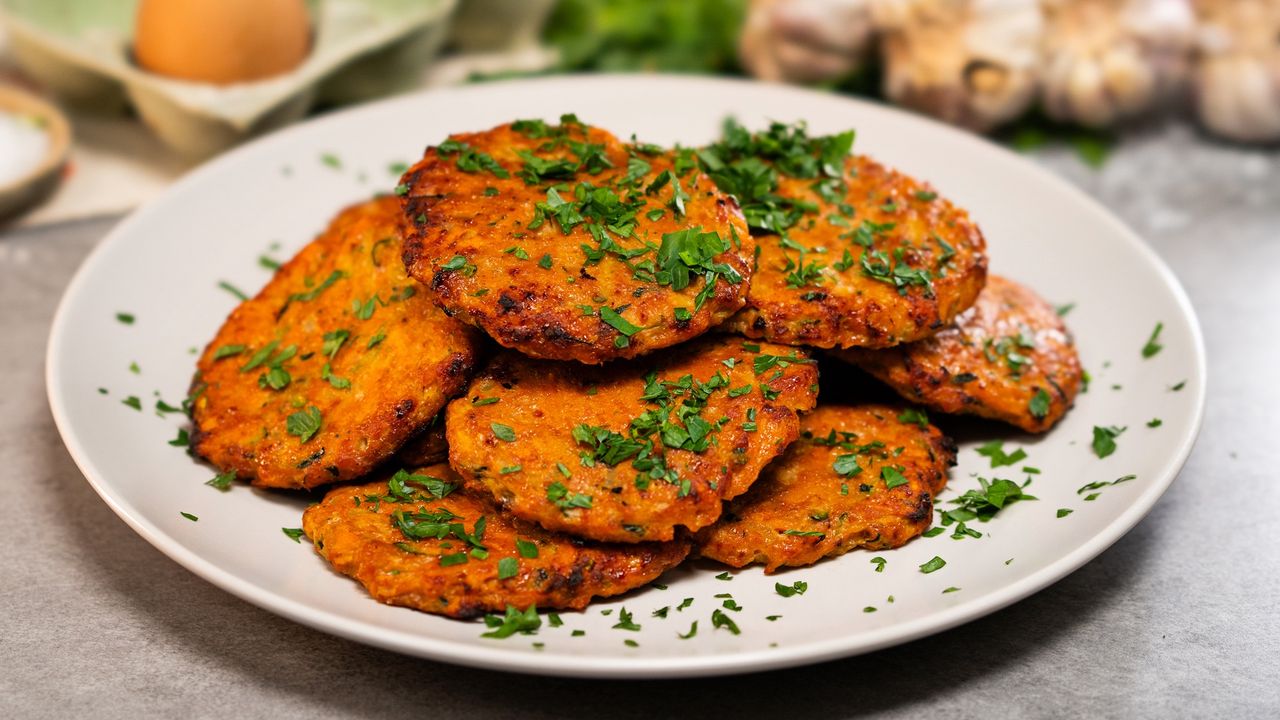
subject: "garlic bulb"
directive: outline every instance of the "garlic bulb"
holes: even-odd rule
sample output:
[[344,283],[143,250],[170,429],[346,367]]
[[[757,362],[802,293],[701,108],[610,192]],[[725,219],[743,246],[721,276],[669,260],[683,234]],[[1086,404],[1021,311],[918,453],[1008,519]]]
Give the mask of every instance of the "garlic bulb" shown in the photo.
[[872,19],[880,32],[882,57],[885,66],[884,93],[893,102],[975,130],[986,131],[1021,115],[1033,100],[1037,84],[1038,51],[1042,22],[1036,0],[872,0]]
[[1280,3],[1275,0],[1196,0],[1194,4],[1199,23],[1198,52],[1193,73],[1196,110],[1200,120],[1210,131],[1229,139],[1250,142],[1280,140]]
[[1046,26],[1042,44],[1041,95],[1045,111],[1052,119],[1097,127],[1108,126],[1121,119],[1147,111],[1183,80],[1194,32],[1194,18],[1187,0],[1041,0]]
[[867,0],[753,0],[741,35],[740,58],[746,69],[754,76],[764,80],[805,83],[832,80],[851,73],[860,66],[865,56],[871,32]]

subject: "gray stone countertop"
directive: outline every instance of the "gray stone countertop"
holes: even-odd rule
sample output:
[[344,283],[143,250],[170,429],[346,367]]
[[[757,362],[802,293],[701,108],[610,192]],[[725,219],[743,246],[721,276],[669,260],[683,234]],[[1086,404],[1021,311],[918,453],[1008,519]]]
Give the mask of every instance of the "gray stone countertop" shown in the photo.
[[81,477],[55,431],[45,397],[43,357],[51,316],[70,275],[117,217],[0,234],[0,529],[0,717],[238,717],[502,718],[831,717],[1280,717],[1280,523],[1272,513],[1280,504],[1280,381],[1266,373],[1280,369],[1280,153],[1212,144],[1181,125],[1168,125],[1129,135],[1100,170],[1088,169],[1067,150],[1037,151],[1035,160],[1070,179],[1122,217],[1154,246],[1183,282],[1199,314],[1209,351],[1209,401],[1202,435],[1181,476],[1146,519],[1117,544],[1067,579],[1003,611],[939,635],[869,655],[808,667],[743,677],[654,682],[602,682],[518,676],[449,666],[369,648],[291,623],[218,590],[163,556],[118,520]]

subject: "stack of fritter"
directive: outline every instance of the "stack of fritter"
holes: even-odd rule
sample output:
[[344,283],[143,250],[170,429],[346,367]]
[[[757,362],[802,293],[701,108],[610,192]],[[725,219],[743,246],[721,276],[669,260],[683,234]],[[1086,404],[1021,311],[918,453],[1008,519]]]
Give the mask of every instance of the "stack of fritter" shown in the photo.
[[954,444],[913,407],[820,404],[815,347],[863,368],[913,402],[947,413],[971,413],[1042,433],[1071,406],[1082,375],[1069,335],[1051,306],[1012,281],[987,276],[985,241],[967,214],[925,186],[851,151],[853,133],[810,138],[802,125],[774,125],[755,135],[730,122],[720,143],[697,151],[627,142],[566,115],[556,124],[526,120],[445,140],[405,173],[395,195],[346,209],[254,298],[237,308],[201,357],[192,395],[195,451],[220,469],[263,487],[308,488],[349,481],[306,510],[302,524],[320,554],[382,601],[461,618],[513,607],[572,608],[643,585],[695,553],[732,565],[801,566],[857,548],[896,548],[927,529],[954,457]]

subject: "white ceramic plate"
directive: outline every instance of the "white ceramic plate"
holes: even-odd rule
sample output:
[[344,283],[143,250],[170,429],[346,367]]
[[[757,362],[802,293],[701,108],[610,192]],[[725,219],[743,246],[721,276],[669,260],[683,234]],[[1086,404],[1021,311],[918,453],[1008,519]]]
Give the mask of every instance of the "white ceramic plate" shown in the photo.
[[[865,652],[934,633],[997,610],[1058,580],[1111,545],[1147,513],[1181,468],[1199,428],[1204,398],[1205,358],[1201,336],[1189,302],[1169,270],[1132,232],[1080,192],[1016,156],[975,137],[899,111],[832,95],[746,82],[653,76],[594,76],[484,84],[404,97],[325,117],[272,135],[207,164],[119,225],[88,259],[68,289],[53,324],[46,365],[52,411],[69,451],[98,493],[133,528],[162,551],[208,581],[259,606],[322,630],[402,652],[470,665],[547,674],[625,677],[683,676],[776,668]],[[1042,468],[1030,489],[1040,500],[1012,505],[981,529],[981,539],[923,538],[892,552],[860,552],[769,578],[753,568],[717,580],[718,568],[697,563],[669,574],[666,589],[650,588],[564,615],[564,626],[502,640],[480,638],[484,626],[377,604],[355,583],[331,572],[306,544],[293,543],[280,530],[299,526],[304,498],[237,487],[223,494],[203,484],[213,473],[167,443],[184,421],[178,413],[160,417],[152,409],[157,396],[178,405],[192,374],[195,350],[209,340],[237,301],[217,286],[221,280],[253,292],[270,277],[256,260],[263,252],[282,260],[304,245],[340,207],[395,184],[389,165],[410,160],[451,132],[484,128],[519,117],[553,117],[571,111],[622,136],[663,143],[699,144],[716,138],[723,118],[732,114],[752,128],[772,119],[806,119],[815,133],[857,128],[857,149],[936,184],[942,193],[971,210],[987,235],[993,271],[1022,280],[1056,303],[1076,302],[1068,319],[1094,383],[1061,425],[1043,438],[1006,434],[1006,449],[1026,448],[1026,462],[994,471],[967,441],[943,501],[977,485],[976,475],[1023,479],[1021,465]],[[1100,460],[1090,450],[1091,426],[1128,426],[1114,455]],[[742,610],[729,612],[742,634],[711,627],[710,614],[724,602],[718,593],[730,593]],[[1092,502],[1076,491],[1086,484],[1130,475],[1137,479],[1102,489]],[[786,598],[775,593],[775,582],[807,581],[807,594]],[[1163,350],[1147,360],[1139,352],[1158,321]],[[643,626],[639,633],[612,629],[622,606]],[[917,568],[937,555],[947,566],[927,575]],[[141,413],[121,403],[130,394],[142,400]],[[888,560],[880,573],[869,560],[877,554]],[[697,619],[697,637],[677,639]],[[136,316],[133,325],[117,321],[118,311]],[[669,605],[665,620],[651,612]]]

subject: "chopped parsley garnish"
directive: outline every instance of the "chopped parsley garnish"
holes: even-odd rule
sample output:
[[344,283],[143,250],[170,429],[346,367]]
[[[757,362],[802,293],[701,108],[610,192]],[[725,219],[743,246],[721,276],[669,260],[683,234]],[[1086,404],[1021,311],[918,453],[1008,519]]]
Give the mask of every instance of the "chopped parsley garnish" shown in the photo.
[[837,475],[844,477],[849,477],[861,473],[863,469],[858,462],[857,455],[853,454],[843,454],[837,456],[833,464],[833,468]]
[[947,588],[942,591],[942,594],[945,594],[957,592],[961,590],[961,588],[952,586]]
[[1159,336],[1163,328],[1163,322],[1158,322],[1155,326],[1149,338],[1141,350],[1141,354],[1144,359],[1148,359],[1159,353],[1164,348],[1158,341]]
[[713,609],[711,617],[712,624],[715,629],[723,628],[735,635],[740,635],[740,630],[736,623],[732,618],[719,609]]
[[322,421],[321,411],[315,405],[291,414],[287,419],[286,428],[288,433],[299,437],[302,443],[308,442],[320,429]]
[[1049,394],[1042,388],[1038,388],[1028,404],[1028,409],[1031,415],[1038,419],[1042,419],[1047,416],[1050,408],[1051,398]]
[[230,489],[232,482],[237,478],[236,471],[230,471],[217,475],[213,478],[205,482],[205,484],[220,491],[226,491]]
[[1098,495],[1092,491],[1130,481],[1136,479],[1136,475],[1131,474],[1123,476],[1112,481],[1099,481],[1088,483],[1077,490],[1077,494],[1091,493],[1084,498],[1087,501],[1094,501]]
[[304,532],[302,528],[285,528],[281,528],[283,534],[295,542],[300,544]]
[[514,429],[509,426],[495,422],[491,422],[490,427],[495,437],[505,442],[515,442],[516,436]]
[[891,489],[908,483],[909,481],[898,468],[891,466],[884,466],[881,470],[881,478],[885,483],[886,489]]
[[454,255],[440,267],[445,270],[458,271],[463,275],[467,277],[473,276],[477,269],[475,265],[468,262],[464,256],[460,255]]
[[142,407],[140,399],[136,396],[131,395],[121,401],[123,404],[136,410],[141,411]]
[[781,583],[775,583],[775,590],[777,594],[783,597],[791,597],[797,595],[802,595],[808,590],[808,584],[804,581],[796,581],[791,585],[785,585]]
[[510,173],[504,168],[490,155],[476,150],[466,143],[459,142],[450,138],[435,148],[440,156],[457,155],[456,164],[457,168],[463,172],[472,173],[486,171],[501,179],[510,178]]
[[875,565],[875,572],[883,572],[885,565],[886,567],[887,561],[885,558],[877,556],[878,557],[873,557],[870,561],[871,564]]
[[219,281],[218,287],[226,291],[234,296],[241,301],[247,301],[249,298],[245,293],[227,281]]
[[245,345],[234,344],[232,345],[225,345],[216,349],[212,357],[214,361],[237,355],[244,352],[247,349]]
[[592,508],[592,498],[587,495],[570,492],[568,488],[557,480],[549,485],[546,492],[547,499],[561,509],[566,510],[573,508]]
[[484,621],[487,627],[492,628],[489,632],[482,633],[482,637],[502,639],[517,633],[526,635],[533,634],[541,627],[542,622],[535,605],[531,605],[523,611],[511,605],[507,605],[504,616],[486,615]]
[[633,615],[623,606],[619,611],[618,618],[618,622],[613,625],[611,629],[618,629],[630,631],[641,631],[641,626],[633,621]]
[[615,329],[623,335],[629,337],[640,331],[642,328],[631,323],[611,308],[607,306],[600,306],[599,311],[600,319]]
[[180,515],[185,518],[193,522],[197,522],[199,518],[195,515],[184,511],[180,511]]
[[940,557],[936,556],[918,567],[923,574],[928,574],[936,571],[942,568],[946,565],[946,561]]
[[697,633],[698,623],[697,621],[693,621],[689,630],[687,633],[677,635],[679,639],[690,639],[696,636]]
[[136,318],[134,314],[120,312],[115,315],[118,322],[125,325],[134,325]]
[[865,606],[862,611],[865,613],[872,613],[877,612],[877,608],[873,606]]
[[189,447],[189,432],[184,428],[179,428],[177,431],[177,436],[172,440],[168,441],[168,444],[175,447]]
[[1022,486],[1012,481],[1004,479],[996,479],[989,481],[984,478],[978,478],[981,488],[974,490],[970,490],[950,502],[959,507],[941,512],[942,527],[956,526],[952,535],[953,539],[961,539],[965,537],[981,537],[981,533],[966,526],[967,522],[975,520],[986,522],[993,518],[1000,510],[1015,502],[1026,500],[1037,500],[1037,498],[1024,493]]
[[499,580],[508,579],[517,575],[518,571],[518,559],[511,557],[504,557],[499,560],[497,564],[497,576]]
[[1164,422],[1159,418],[1154,418],[1146,423],[1147,427],[1152,428],[1157,428],[1161,426]]
[[1104,458],[1112,454],[1116,449],[1117,446],[1114,440],[1128,428],[1113,426],[1106,427],[1094,426],[1093,431],[1092,449],[1095,455],[1099,458]]
[[1056,518],[1063,518],[1069,515],[1074,511],[1069,508],[1061,508],[1056,511]]
[[983,445],[976,450],[977,454],[990,458],[991,468],[1014,465],[1027,457],[1026,451],[1021,448],[1016,449],[1011,453],[1006,453],[1003,448],[1004,440],[994,440]]
[[926,429],[929,424],[929,420],[925,411],[914,408],[906,408],[898,417],[899,421],[906,424],[914,424],[918,426],[922,429]]

